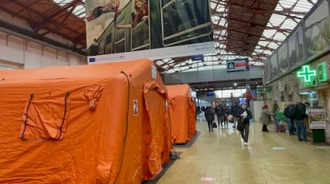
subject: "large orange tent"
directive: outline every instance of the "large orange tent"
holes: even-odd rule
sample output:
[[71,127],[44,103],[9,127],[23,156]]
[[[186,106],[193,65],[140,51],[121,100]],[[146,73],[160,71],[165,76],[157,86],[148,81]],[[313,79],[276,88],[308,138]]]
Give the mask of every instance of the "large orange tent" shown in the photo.
[[166,89],[152,62],[148,60],[139,60],[130,62],[118,63],[111,63],[87,66],[61,67],[55,67],[39,69],[10,71],[0,71],[0,183],[29,183],[33,184],[56,183],[77,183],[81,184],[100,183],[137,183],[154,178],[162,169],[162,164],[168,162],[171,145],[170,128],[166,106]]
[[186,84],[182,85],[172,85],[166,86],[168,92],[170,115],[171,124],[172,142],[176,144],[181,144],[185,143],[193,138],[196,132],[195,119],[195,107],[194,102],[191,96],[190,90],[190,86]]

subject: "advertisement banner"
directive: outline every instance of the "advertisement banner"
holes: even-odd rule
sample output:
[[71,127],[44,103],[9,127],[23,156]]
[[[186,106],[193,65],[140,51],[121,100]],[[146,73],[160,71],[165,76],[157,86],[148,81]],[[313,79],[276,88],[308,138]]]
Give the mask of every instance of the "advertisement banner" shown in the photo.
[[323,109],[310,109],[308,110],[309,118],[309,123],[310,129],[326,129],[326,119],[325,110]]
[[272,80],[276,79],[279,75],[278,68],[278,62],[277,51],[275,51],[271,57],[270,60],[271,68],[270,66],[271,70],[271,80]]
[[196,55],[215,52],[209,2],[208,0],[107,0],[85,0],[87,19],[86,23],[87,35],[87,45],[90,63],[106,61],[114,61],[129,60],[141,58],[158,59],[178,57],[190,55]]
[[289,53],[290,67],[292,68],[303,61],[304,55],[304,47],[303,32],[302,27],[300,24],[295,31],[290,35],[288,43],[289,47]]
[[329,46],[330,39],[329,16],[329,5],[327,0],[324,0],[322,3],[318,4],[318,6],[311,15],[308,16],[305,21],[305,31],[306,43],[307,57],[309,58],[321,52],[326,48]]
[[284,41],[280,47],[279,46],[278,53],[279,70],[280,75],[281,74],[282,74],[288,71],[289,71],[289,61],[288,50],[288,46],[287,41]]
[[227,61],[227,72],[233,72],[244,71],[248,71],[249,69],[249,59],[247,58],[243,58],[245,59],[241,59],[231,60]]

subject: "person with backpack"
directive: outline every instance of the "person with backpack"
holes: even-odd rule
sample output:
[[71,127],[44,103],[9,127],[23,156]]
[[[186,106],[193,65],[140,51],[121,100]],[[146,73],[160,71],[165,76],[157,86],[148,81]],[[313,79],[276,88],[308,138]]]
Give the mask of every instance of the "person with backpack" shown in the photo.
[[267,124],[268,126],[271,122],[271,112],[270,114],[268,110],[268,106],[266,103],[262,108],[261,115],[259,121],[259,122],[263,124],[262,131],[263,132],[269,132],[268,127],[267,129]]
[[287,124],[289,130],[289,134],[292,135],[297,135],[294,132],[295,129],[293,117],[294,115],[294,111],[291,110],[296,107],[294,106],[296,105],[292,104],[288,106],[284,109],[284,115],[286,118],[285,120]]
[[246,104],[243,104],[241,108],[239,109],[238,109],[237,113],[238,113],[240,117],[238,122],[237,129],[240,131],[242,139],[244,140],[244,145],[247,146],[248,146],[248,142],[249,130],[250,119],[252,119],[252,114],[250,110],[248,109]]
[[207,107],[205,111],[205,117],[207,121],[209,130],[210,133],[211,129],[213,133],[213,128],[214,114],[213,109],[212,111],[211,107]]
[[291,110],[294,115],[293,114],[294,123],[296,124],[297,128],[297,132],[298,140],[301,141],[308,141],[307,138],[307,132],[306,127],[304,121],[304,119],[308,117],[307,115],[306,106],[307,108],[309,107],[309,103],[307,102],[304,104],[300,102],[296,104],[292,110]]

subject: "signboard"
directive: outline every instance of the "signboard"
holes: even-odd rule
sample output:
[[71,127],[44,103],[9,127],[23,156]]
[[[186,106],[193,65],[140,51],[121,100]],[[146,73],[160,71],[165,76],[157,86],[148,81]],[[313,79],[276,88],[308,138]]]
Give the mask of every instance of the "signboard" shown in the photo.
[[305,33],[306,43],[307,57],[309,58],[321,52],[326,48],[329,46],[330,39],[329,20],[329,5],[327,0],[322,1],[316,6],[317,8],[306,18],[305,23]]
[[191,60],[194,61],[204,61],[204,56],[202,55],[197,55],[195,56],[191,56]]
[[317,74],[316,70],[312,69],[311,69],[310,65],[304,65],[297,73],[297,77],[300,78],[303,85],[305,87],[317,86],[318,82],[317,78]]
[[310,109],[308,110],[309,118],[309,123],[310,129],[326,129],[326,119],[325,110],[323,109]]
[[192,55],[197,55],[215,52],[209,2],[208,0],[160,0],[156,1],[148,0],[86,0],[86,23],[87,45],[89,57],[89,63],[107,62],[129,60],[141,58],[158,59],[178,57]]
[[263,94],[269,92],[273,91],[272,90],[272,87],[270,86],[257,86],[257,90],[258,94]]
[[244,71],[248,71],[249,69],[249,59],[247,58],[243,58],[245,59],[239,59],[228,61],[227,62],[227,72],[233,72]]

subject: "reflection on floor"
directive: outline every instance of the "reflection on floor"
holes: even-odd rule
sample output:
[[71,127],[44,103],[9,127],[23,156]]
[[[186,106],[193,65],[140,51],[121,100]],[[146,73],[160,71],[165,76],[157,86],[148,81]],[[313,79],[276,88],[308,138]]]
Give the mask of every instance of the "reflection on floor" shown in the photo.
[[[250,129],[250,139],[248,147],[244,147],[237,131],[233,130],[231,123],[228,128],[220,128],[214,129],[214,132],[209,132],[207,126],[206,122],[199,120],[197,123],[197,129],[201,134],[191,148],[175,148],[176,151],[183,152],[180,157],[157,183],[158,184],[213,184],[217,183],[230,184],[270,184],[274,183],[279,184],[330,184],[330,149],[327,147],[320,147],[314,146],[309,142],[298,142],[297,136],[290,136],[286,133],[274,133],[276,132],[264,133],[261,132],[261,125],[258,123],[252,123]],[[273,125],[268,128],[273,131]]]

